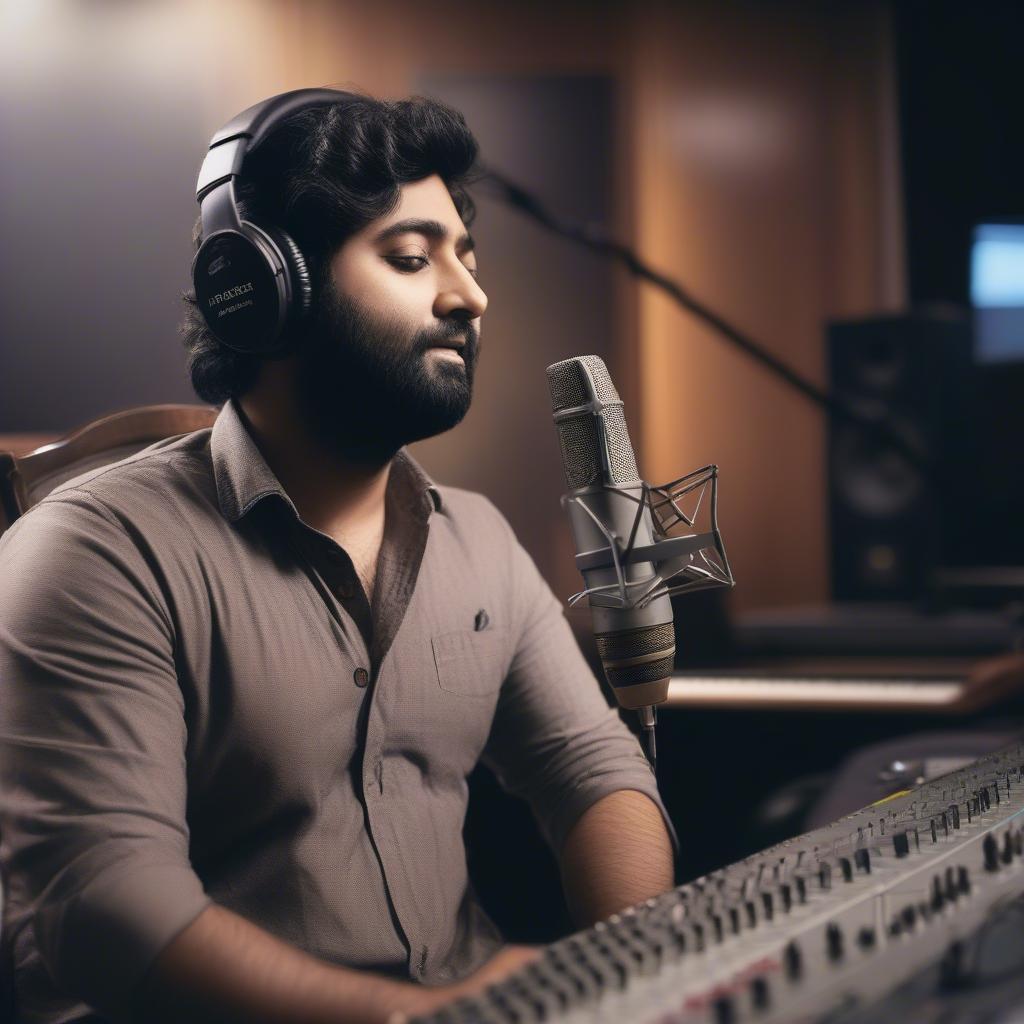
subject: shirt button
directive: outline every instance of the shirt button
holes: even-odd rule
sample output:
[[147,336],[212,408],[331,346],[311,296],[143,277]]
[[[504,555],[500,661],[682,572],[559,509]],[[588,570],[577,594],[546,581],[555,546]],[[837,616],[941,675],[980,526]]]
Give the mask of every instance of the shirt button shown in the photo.
[[366,669],[361,666],[354,671],[354,682],[359,687],[364,687],[368,684],[369,675]]

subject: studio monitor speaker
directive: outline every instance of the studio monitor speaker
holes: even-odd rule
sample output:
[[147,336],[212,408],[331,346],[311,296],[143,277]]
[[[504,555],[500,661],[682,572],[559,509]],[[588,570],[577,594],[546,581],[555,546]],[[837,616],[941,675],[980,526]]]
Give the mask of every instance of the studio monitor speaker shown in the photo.
[[904,315],[835,322],[828,325],[828,369],[831,392],[872,422],[884,423],[917,457],[909,457],[881,431],[832,417],[828,432],[830,538],[833,599],[842,601],[915,600],[925,595],[932,570],[964,556],[971,532],[970,508],[975,389],[969,317],[956,311],[923,311]]

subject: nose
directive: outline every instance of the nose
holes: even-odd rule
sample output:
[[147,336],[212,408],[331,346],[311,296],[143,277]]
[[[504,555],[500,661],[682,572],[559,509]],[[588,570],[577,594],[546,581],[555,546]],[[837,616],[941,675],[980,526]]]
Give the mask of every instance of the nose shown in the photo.
[[465,319],[476,319],[482,316],[488,304],[487,296],[475,279],[464,266],[460,264],[448,272],[440,284],[433,311],[436,317],[440,319],[460,316]]

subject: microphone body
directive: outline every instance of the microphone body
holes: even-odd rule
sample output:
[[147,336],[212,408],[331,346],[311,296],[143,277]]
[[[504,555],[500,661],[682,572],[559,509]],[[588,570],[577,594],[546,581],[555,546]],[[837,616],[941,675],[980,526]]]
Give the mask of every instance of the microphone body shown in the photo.
[[620,552],[632,536],[634,548],[653,544],[656,536],[649,508],[642,500],[643,488],[623,414],[623,404],[600,357],[586,355],[554,364],[547,369],[555,422],[558,430],[568,491],[562,502],[567,510],[579,562],[589,556],[594,566],[580,569],[588,591],[597,648],[608,681],[620,706],[640,712],[666,700],[675,654],[672,600],[667,596],[658,597],[641,606],[638,600],[658,579],[652,562],[623,562],[617,568],[609,550],[614,544]]

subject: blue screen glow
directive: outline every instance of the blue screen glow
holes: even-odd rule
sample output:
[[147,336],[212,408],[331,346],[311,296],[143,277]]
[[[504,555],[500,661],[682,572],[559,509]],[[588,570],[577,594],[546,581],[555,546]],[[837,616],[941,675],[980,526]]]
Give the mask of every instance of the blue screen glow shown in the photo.
[[977,358],[983,362],[1024,359],[1024,224],[982,224],[975,229],[970,261],[970,291],[974,314]]

